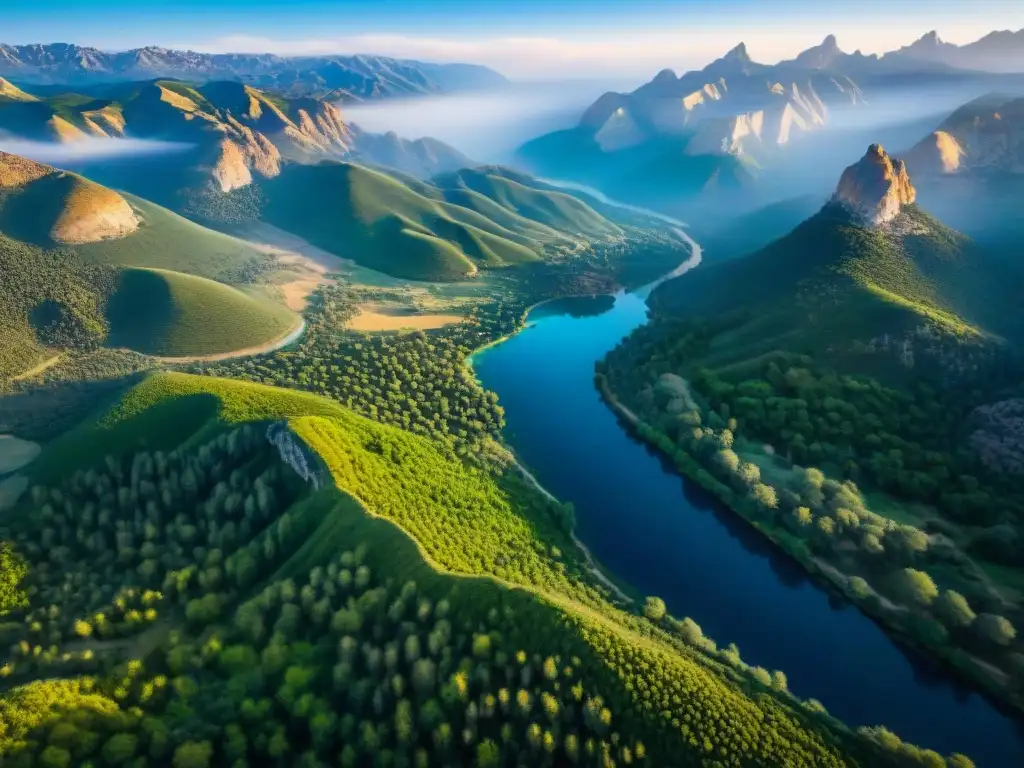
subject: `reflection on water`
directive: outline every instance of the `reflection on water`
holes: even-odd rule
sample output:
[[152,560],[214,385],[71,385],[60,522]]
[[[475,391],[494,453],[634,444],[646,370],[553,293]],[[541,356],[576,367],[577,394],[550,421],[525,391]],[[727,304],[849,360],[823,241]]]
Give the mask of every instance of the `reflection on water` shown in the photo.
[[574,318],[579,318],[600,315],[611,309],[615,303],[615,297],[610,295],[593,296],[567,297],[545,302],[537,306],[530,314],[531,320],[560,315],[567,315]]

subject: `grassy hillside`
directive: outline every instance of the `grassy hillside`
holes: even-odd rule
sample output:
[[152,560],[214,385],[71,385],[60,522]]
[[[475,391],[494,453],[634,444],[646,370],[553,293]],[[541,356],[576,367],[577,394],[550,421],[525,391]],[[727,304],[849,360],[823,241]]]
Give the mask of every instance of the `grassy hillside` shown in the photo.
[[637,414],[639,434],[671,457],[676,467],[702,484],[815,573],[832,582],[869,613],[1005,701],[1024,708],[1024,688],[1015,670],[1022,649],[1016,628],[1024,624],[1024,602],[1019,589],[1024,550],[1019,544],[1024,517],[1014,456],[990,448],[1013,444],[1012,430],[1000,433],[998,415],[1014,411],[1023,375],[1020,365],[1019,283],[1004,263],[912,206],[885,228],[859,227],[842,209],[830,205],[781,239],[751,256],[713,265],[659,287],[650,299],[656,318],[613,351],[599,368],[598,385]]
[[570,247],[578,238],[596,239],[618,235],[621,230],[577,198],[562,193],[530,187],[514,179],[484,171],[463,172],[438,179],[436,185],[404,183],[398,178],[357,165],[333,163],[288,168],[280,177],[263,185],[267,196],[264,218],[277,226],[299,234],[320,247],[394,276],[422,280],[454,280],[482,269],[511,266],[542,260],[548,246]]
[[282,306],[255,298],[237,289],[197,276],[163,270],[126,268],[119,273],[117,285],[107,304],[106,316],[110,327],[107,344],[114,347],[123,347],[148,354],[164,356],[200,355],[223,353],[261,345],[284,337],[299,325],[295,315]]
[[433,182],[444,191],[445,200],[474,209],[474,202],[482,198],[499,206],[515,218],[511,229],[537,224],[550,228],[556,237],[561,233],[574,233],[591,237],[620,235],[621,229],[598,213],[579,198],[538,182],[530,177],[505,168],[487,166],[463,169],[455,173],[436,177]]
[[139,228],[129,237],[108,240],[76,246],[76,250],[87,260],[102,264],[171,270],[230,283],[247,270],[258,266],[267,260],[266,253],[241,240],[207,228],[186,219],[161,206],[131,195],[126,195],[139,221]]
[[298,318],[282,307],[250,296],[220,283],[245,283],[274,265],[269,255],[237,239],[204,228],[154,204],[121,194],[80,176],[12,155],[0,152],[0,257],[4,265],[4,279],[0,288],[0,311],[4,319],[4,334],[0,342],[0,379],[22,373],[66,348],[88,352],[103,344],[152,354],[191,355],[223,353],[267,343],[283,337],[298,324]]
[[[16,546],[28,557],[31,602],[11,615],[16,640],[36,622],[58,647],[35,657],[17,650],[6,668],[13,685],[0,699],[9,729],[0,733],[0,746],[19,763],[140,751],[185,759],[313,762],[339,757],[343,765],[362,765],[383,755],[421,764],[513,765],[535,751],[545,763],[672,765],[735,764],[822,766],[945,764],[888,735],[885,748],[871,733],[855,734],[796,700],[702,637],[683,641],[671,619],[649,619],[614,608],[589,581],[579,552],[551,520],[551,504],[511,477],[499,479],[445,457],[423,439],[357,417],[329,401],[300,393],[201,377],[162,375],[144,381],[112,412],[50,446],[38,460],[39,479],[62,477],[64,482],[40,490],[11,518]],[[64,723],[89,706],[96,714],[79,728],[104,731],[104,738],[60,746]],[[285,420],[273,433],[296,466],[329,484],[316,492],[282,462],[267,440],[266,422]],[[57,495],[75,515],[68,524],[49,527]],[[125,501],[94,515],[92,505],[109,487]],[[145,727],[118,712],[139,706]],[[142,507],[149,486],[165,489]],[[90,588],[61,591],[81,578]],[[179,516],[183,504],[203,512]]]
[[900,336],[922,323],[933,323],[950,333],[977,337],[1011,330],[1015,322],[1004,313],[1007,285],[997,265],[987,263],[967,238],[945,227],[918,209],[907,208],[893,231],[871,230],[852,224],[843,210],[828,206],[787,235],[750,257],[711,266],[661,286],[651,298],[652,307],[667,316],[731,321],[728,340],[715,345],[723,360],[755,357],[776,348],[839,354],[856,340],[866,342],[880,334]]

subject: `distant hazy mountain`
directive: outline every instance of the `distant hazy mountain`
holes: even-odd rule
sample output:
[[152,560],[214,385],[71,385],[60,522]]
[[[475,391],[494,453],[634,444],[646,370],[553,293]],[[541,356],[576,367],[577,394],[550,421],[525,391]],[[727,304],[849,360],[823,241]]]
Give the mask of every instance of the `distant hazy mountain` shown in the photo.
[[858,83],[840,68],[851,63],[862,67],[871,57],[841,52],[833,35],[791,61],[769,66],[752,61],[743,43],[702,69],[679,76],[667,69],[631,93],[606,93],[584,112],[577,127],[543,136],[522,146],[519,156],[526,166],[543,175],[572,178],[601,187],[604,191],[652,204],[673,204],[702,199],[729,197],[737,210],[753,203],[731,193],[754,186],[764,164],[805,133],[823,128],[838,109],[862,107],[866,99]]
[[606,152],[633,146],[654,136],[693,133],[686,154],[759,154],[769,147],[786,144],[798,133],[814,129],[827,123],[829,107],[862,103],[862,92],[853,80],[832,68],[833,61],[844,56],[831,35],[822,45],[803,54],[797,60],[772,67],[752,61],[743,43],[701,70],[678,77],[670,70],[664,70],[651,81],[630,94],[606,94],[583,115],[580,124],[593,130],[595,139]]
[[172,78],[198,82],[217,80],[235,80],[296,95],[328,95],[345,101],[493,88],[508,84],[504,77],[489,68],[467,64],[438,64],[368,55],[303,57],[282,57],[270,54],[211,54],[151,47],[113,53],[67,43],[11,46],[0,44],[0,76],[16,79],[22,83],[79,85],[102,82]]
[[928,183],[922,185],[922,204],[981,241],[998,246],[1012,258],[1019,260],[1019,243],[1024,234],[1024,127],[1024,97],[1001,94],[989,94],[961,106],[905,154],[910,173]]
[[[826,146],[844,154],[851,146],[845,135],[859,147],[874,136],[858,127],[899,110],[907,98],[921,97],[908,108],[908,118],[928,109],[934,114],[960,100],[997,87],[1017,87],[1014,76],[961,69],[940,59],[919,58],[899,52],[882,56],[843,52],[833,34],[788,61],[768,65],[753,61],[743,43],[701,69],[678,75],[670,69],[661,70],[651,81],[629,93],[606,92],[583,113],[576,127],[543,135],[521,146],[518,156],[525,167],[540,175],[567,178],[599,187],[607,194],[679,212],[683,216],[734,215],[808,191],[786,181],[808,171]],[[808,140],[811,134],[830,133],[834,138]]]
[[1024,97],[999,94],[989,94],[966,104],[954,112],[929,136],[924,139],[908,153],[907,159],[915,173],[931,175],[965,173],[975,171],[1024,175]]
[[885,56],[884,61],[909,60],[941,64],[951,67],[1001,73],[1024,72],[1024,29],[1016,31],[994,31],[972,43],[961,46],[943,41],[935,31],[929,32],[913,43]]
[[214,81],[198,87],[172,80],[117,84],[104,89],[102,99],[67,93],[47,98],[36,97],[0,78],[0,132],[26,139],[72,144],[94,138],[133,137],[178,142],[193,147],[186,156],[174,156],[159,173],[134,174],[132,168],[116,169],[123,175],[103,180],[179,209],[197,204],[181,200],[181,190],[206,190],[219,194],[247,188],[255,179],[277,177],[286,162],[311,163],[326,159],[348,158],[388,167],[423,178],[472,164],[463,154],[436,139],[409,141],[393,135],[372,135],[349,126],[335,102],[308,97],[285,98],[233,81]]

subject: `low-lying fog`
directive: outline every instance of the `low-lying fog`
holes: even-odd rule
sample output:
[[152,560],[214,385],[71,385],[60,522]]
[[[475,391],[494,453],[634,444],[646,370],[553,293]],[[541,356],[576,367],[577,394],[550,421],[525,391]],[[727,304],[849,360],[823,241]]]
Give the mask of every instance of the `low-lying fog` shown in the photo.
[[428,136],[447,142],[478,162],[508,162],[517,148],[524,142],[548,132],[571,127],[577,124],[582,113],[601,95],[610,90],[632,90],[640,83],[611,81],[604,82],[519,83],[498,92],[436,96],[341,105],[345,118],[366,130],[374,132],[393,131],[403,138],[416,139]]
[[67,143],[59,143],[27,140],[0,135],[0,151],[18,155],[57,167],[75,169],[95,162],[156,156],[179,153],[191,149],[192,145],[184,143],[124,138],[114,139],[89,137]]

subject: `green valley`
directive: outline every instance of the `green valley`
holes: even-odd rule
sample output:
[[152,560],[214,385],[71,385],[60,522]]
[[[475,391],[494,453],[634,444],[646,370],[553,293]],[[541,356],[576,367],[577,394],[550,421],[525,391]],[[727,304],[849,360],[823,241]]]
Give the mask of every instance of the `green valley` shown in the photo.
[[[675,8],[528,9],[499,3],[474,16],[451,4],[267,3],[257,9],[219,0],[150,9],[94,0],[84,9],[5,11],[0,46],[0,767],[51,768],[1003,768],[1024,764],[1024,270],[1020,257],[1024,32],[996,31],[971,44],[945,43],[936,32],[883,54],[919,9],[765,8],[730,0]],[[742,34],[725,54],[687,72],[664,68],[725,49],[722,35]],[[818,22],[826,16],[861,47],[850,54]],[[956,34],[990,23],[996,11],[976,7]],[[47,41],[70,34],[103,41],[110,49]],[[468,52],[509,72],[449,60]],[[199,50],[163,47],[187,39]]]

